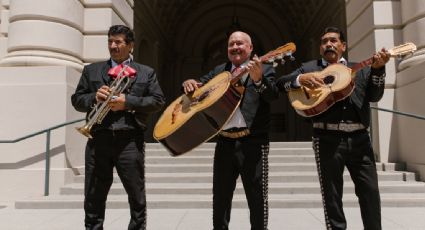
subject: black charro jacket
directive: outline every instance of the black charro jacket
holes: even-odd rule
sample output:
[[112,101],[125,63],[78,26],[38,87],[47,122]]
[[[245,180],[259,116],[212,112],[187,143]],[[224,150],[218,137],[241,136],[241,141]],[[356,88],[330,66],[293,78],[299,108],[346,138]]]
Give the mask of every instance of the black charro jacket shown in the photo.
[[[165,99],[156,77],[155,71],[149,67],[133,61],[128,65],[136,70],[136,76],[132,78],[129,86],[129,90],[125,92],[126,100],[126,105],[127,111],[122,111],[112,112],[111,110],[100,125],[95,125],[94,129],[110,129],[112,124],[119,122],[118,127],[131,128],[137,128],[146,129],[146,125],[149,115],[160,110],[165,103]],[[111,68],[111,60],[91,64],[84,67],[81,77],[74,94],[71,97],[72,104],[77,111],[89,114],[92,108],[96,103],[95,95],[98,89],[103,85],[109,85],[111,81],[107,71]]]
[[[248,80],[245,85],[246,87],[240,107],[241,112],[252,135],[261,134],[267,134],[270,127],[270,103],[274,100],[278,98],[279,94],[278,88],[276,87],[275,80],[275,72],[273,67],[267,64],[263,64],[263,73],[261,85],[257,87],[249,76],[247,78]],[[233,65],[229,62],[217,66],[207,74],[198,79],[204,84],[223,71],[230,71],[232,66]]]
[[[365,127],[369,127],[370,123],[370,102],[377,102],[382,98],[385,87],[385,66],[379,69],[375,69],[368,67],[366,67],[356,72],[355,81],[355,87],[353,92],[344,100],[349,100],[349,103],[353,105],[360,121]],[[280,91],[287,91],[294,87],[295,89],[294,82],[299,74],[320,71],[327,67],[322,64],[322,59],[319,59],[304,63],[295,71],[278,79],[276,84]],[[342,103],[347,103],[343,100],[335,104],[330,108],[321,114],[311,117],[313,122],[328,122],[332,123],[335,122],[335,114],[338,114],[338,110],[341,106]],[[349,68],[357,63],[348,63]]]

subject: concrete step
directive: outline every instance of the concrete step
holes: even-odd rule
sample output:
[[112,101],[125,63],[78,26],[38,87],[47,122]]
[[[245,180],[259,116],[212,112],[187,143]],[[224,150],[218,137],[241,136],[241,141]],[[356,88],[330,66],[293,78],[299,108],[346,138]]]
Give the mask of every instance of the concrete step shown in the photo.
[[[312,143],[310,142],[270,142],[270,148],[312,148]],[[161,150],[165,150],[165,149],[162,144],[158,143],[146,143],[145,148],[148,150],[156,150],[154,149]],[[195,148],[196,149],[214,149],[216,143],[214,142],[207,142],[202,144]]]
[[[157,164],[149,165],[147,164],[145,169],[147,173],[191,173],[212,172],[213,170],[213,164]],[[269,171],[291,172],[296,171],[316,171],[316,165],[313,161],[312,163],[269,163]]]
[[[205,143],[191,152],[178,157],[171,157],[167,151],[159,144],[146,144],[146,181],[148,208],[152,209],[159,208],[183,208],[210,209],[212,205],[212,191],[214,143]],[[272,142],[269,158],[269,204],[271,208],[322,208],[322,203],[314,155],[310,142],[282,142],[278,143]],[[403,164],[385,163],[377,163],[379,184],[382,197],[382,206],[392,207],[396,206],[409,207],[425,207],[425,183],[415,181],[415,174],[398,170],[403,169]],[[62,187],[59,195],[31,198],[14,202],[16,208],[43,209],[82,208],[84,188],[84,175],[74,177],[74,183],[68,184]],[[108,208],[128,208],[127,196],[118,176],[114,172],[114,182],[108,195]],[[354,194],[354,186],[347,169],[344,175],[344,207],[358,206],[357,198]],[[246,200],[242,184],[239,179],[235,192],[233,206],[235,208],[247,208]]]
[[[181,183],[177,184],[167,183],[153,183],[151,184],[146,184],[147,192],[148,195],[153,194],[170,194],[168,195],[177,194],[212,194],[212,183]],[[320,193],[320,188],[319,183],[298,183],[270,183],[268,190],[269,194],[315,194]],[[380,193],[425,193],[425,183],[419,182],[403,182],[385,181],[379,183]],[[60,194],[65,195],[84,195],[84,185],[80,183],[75,184],[69,184],[61,188]],[[125,195],[126,193],[122,185],[122,184],[117,183],[112,185],[109,194],[112,195]],[[347,194],[354,194],[354,184],[351,182],[346,182],[344,186],[344,192]],[[235,190],[235,194],[244,194],[244,190],[241,182],[239,180]]]
[[[213,172],[213,163],[180,163],[160,163],[146,164],[145,169],[147,173],[188,173]],[[290,162],[279,162],[269,159],[269,162],[274,162],[269,164],[269,169],[272,173],[274,171],[276,172],[281,171],[279,172],[308,171],[312,171],[316,172],[317,170],[316,164],[311,157],[311,162],[306,161],[302,162],[296,162],[296,158],[291,160],[287,160]],[[383,164],[377,163],[377,171],[383,171],[384,169],[388,171],[393,171],[397,168],[402,167],[393,163],[389,163]]]
[[[173,165],[195,165],[199,166],[204,165],[213,165],[213,156],[197,155],[199,156],[191,155],[185,155],[180,157],[160,156],[146,156],[145,160],[146,164],[146,168],[160,166],[164,165],[165,166],[172,164]],[[282,155],[275,154],[277,155],[270,155],[269,158],[270,165],[278,163],[315,163],[315,159],[314,155],[292,155],[288,154]],[[377,170],[388,171],[403,170],[405,165],[397,163],[386,163],[376,162]]]
[[[212,172],[188,173],[148,173],[145,175],[147,183],[211,183],[213,176]],[[317,172],[313,171],[307,171],[277,172],[271,171],[269,174],[269,183],[303,182],[317,182],[318,180]],[[415,181],[415,174],[410,172],[398,171],[378,171],[378,177],[379,181]],[[74,176],[74,183],[84,183],[84,175]],[[351,181],[350,175],[346,171],[344,174],[344,181]],[[120,183],[119,177],[115,173],[114,178],[114,183]]]
[[[147,157],[152,156],[167,156],[169,157],[179,159],[177,158],[191,157],[204,156],[208,156],[212,157],[214,154],[214,148],[204,148],[200,147],[193,150],[185,154],[179,156],[173,157],[171,157],[169,152],[167,150],[157,147],[159,148],[149,148],[151,149],[146,148],[145,151]],[[314,153],[310,145],[310,147],[297,148],[291,147],[282,147],[270,148],[269,156],[270,155],[305,155],[314,156]]]
[[[148,209],[189,209],[193,208],[202,209],[210,209],[212,206],[212,195],[206,195],[194,194],[186,195],[174,194],[171,196],[156,195],[151,194],[147,195]],[[83,195],[71,195],[69,196],[54,196],[33,198],[21,200],[15,202],[15,208],[20,209],[83,209]],[[269,194],[269,208],[318,208],[322,207],[321,194]],[[425,194],[420,193],[416,194],[394,193],[381,195],[381,203],[382,207],[425,207]],[[128,209],[128,203],[126,195],[108,195],[107,209]],[[247,208],[246,197],[242,194],[236,194],[233,199],[232,208]],[[343,197],[344,207],[354,207],[358,206],[358,201],[356,196],[352,194],[348,194]]]
[[[165,164],[213,164],[214,159],[212,155],[211,156],[201,155],[197,156],[193,155],[186,155],[181,157],[159,156],[146,156],[145,161],[147,165],[151,165],[158,164],[156,165]],[[286,155],[269,155],[269,162],[276,163],[303,163],[307,162],[310,163],[314,163],[315,161],[314,155]]]

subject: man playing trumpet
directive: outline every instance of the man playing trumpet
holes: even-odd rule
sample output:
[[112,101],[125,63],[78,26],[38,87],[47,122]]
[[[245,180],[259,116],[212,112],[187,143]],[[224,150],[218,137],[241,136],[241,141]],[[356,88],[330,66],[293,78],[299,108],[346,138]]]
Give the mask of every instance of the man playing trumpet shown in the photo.
[[[134,34],[127,26],[117,25],[110,27],[108,34],[108,47],[111,58],[106,61],[91,64],[84,67],[80,80],[75,92],[71,98],[73,107],[78,111],[87,113],[88,126],[83,127],[90,138],[87,143],[85,153],[85,197],[84,204],[86,229],[102,229],[105,216],[105,207],[107,195],[113,181],[113,168],[115,167],[128,195],[129,201],[131,218],[128,229],[146,229],[146,204],[144,168],[144,132],[149,115],[161,109],[165,102],[163,94],[156,77],[155,71],[150,67],[134,62],[130,54],[134,45]],[[109,95],[118,87],[114,78],[128,77],[122,82],[129,83],[114,95]],[[102,112],[90,113],[93,107],[98,108],[105,108],[106,116],[102,119]],[[113,87],[110,82],[114,82]]]

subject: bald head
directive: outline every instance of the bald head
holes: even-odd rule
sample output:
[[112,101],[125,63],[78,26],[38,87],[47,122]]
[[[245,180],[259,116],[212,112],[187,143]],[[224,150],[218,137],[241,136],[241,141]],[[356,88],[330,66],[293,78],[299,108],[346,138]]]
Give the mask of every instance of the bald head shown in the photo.
[[229,59],[235,66],[239,66],[248,60],[249,60],[253,47],[252,43],[251,38],[247,33],[240,31],[236,31],[231,34],[228,41],[228,57]]
[[247,33],[240,31],[236,31],[232,33],[229,38],[229,41],[233,39],[239,39],[243,40],[249,44],[252,45],[251,38]]

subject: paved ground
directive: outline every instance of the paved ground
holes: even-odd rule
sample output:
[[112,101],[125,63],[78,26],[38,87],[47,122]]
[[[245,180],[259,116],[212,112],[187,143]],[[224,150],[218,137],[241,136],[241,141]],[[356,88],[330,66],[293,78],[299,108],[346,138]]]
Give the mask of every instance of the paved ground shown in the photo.
[[[83,211],[76,209],[15,209],[12,203],[0,204],[0,230],[70,230],[83,229]],[[153,209],[148,211],[148,230],[211,230],[211,219],[212,211],[207,209]],[[323,209],[270,209],[269,230],[319,230],[324,229],[323,213]],[[425,208],[383,208],[382,213],[383,218],[382,222],[384,230],[425,230]],[[125,230],[129,220],[129,211],[125,209],[108,209],[106,215],[105,230]],[[244,209],[233,209],[230,229],[235,230],[249,230],[248,211]],[[362,229],[360,214],[358,208],[345,208],[349,230],[358,230]]]

